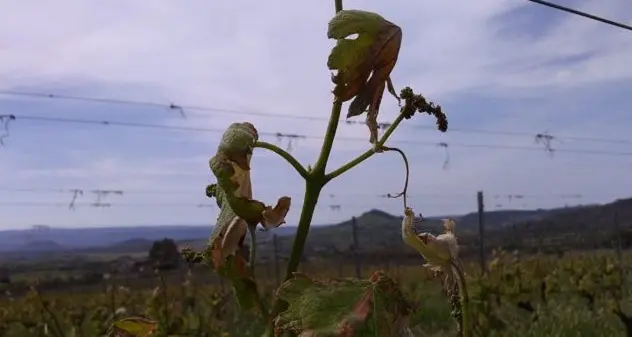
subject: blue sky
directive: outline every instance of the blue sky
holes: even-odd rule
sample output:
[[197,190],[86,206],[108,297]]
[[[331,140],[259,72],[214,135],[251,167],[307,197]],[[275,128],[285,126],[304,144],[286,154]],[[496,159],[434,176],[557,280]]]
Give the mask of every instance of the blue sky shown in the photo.
[[[632,156],[565,153],[564,148],[625,153],[632,152],[632,117],[628,110],[632,102],[632,33],[525,1],[483,0],[474,2],[425,0],[407,4],[348,0],[344,7],[378,12],[403,28],[403,43],[398,63],[392,77],[397,89],[407,85],[443,106],[453,130],[445,134],[425,128],[435,123],[429,116],[417,116],[397,130],[390,143],[407,151],[411,164],[410,201],[415,211],[430,215],[475,211],[477,190],[485,191],[487,208],[537,208],[610,201],[632,195]],[[61,0],[49,3],[27,0],[0,3],[0,90],[121,99],[254,112],[328,118],[332,86],[325,62],[333,42],[326,39],[326,24],[333,14],[333,3],[317,1],[298,3],[287,0],[215,2],[201,1],[106,2]],[[213,224],[218,210],[195,205],[213,203],[204,197],[204,187],[213,181],[207,162],[215,151],[220,134],[42,122],[19,118],[23,115],[106,120],[222,129],[235,121],[251,121],[260,131],[322,136],[327,122],[253,116],[234,112],[185,110],[186,119],[166,108],[27,98],[0,94],[0,114],[16,114],[0,154],[0,229],[25,228],[37,223],[64,227],[167,224]],[[336,222],[376,207],[395,214],[402,213],[402,202],[379,197],[400,190],[404,179],[401,159],[393,154],[380,154],[332,183],[324,190],[314,223]],[[254,197],[272,204],[281,195],[291,195],[294,205],[288,216],[288,224],[294,224],[299,215],[303,189],[301,179],[276,155],[258,149],[253,160]],[[623,22],[632,23],[627,0],[579,1],[560,0],[556,2]],[[64,205],[72,200],[71,188],[86,191],[77,203],[94,203],[93,189],[124,190],[123,196],[107,196],[113,208],[78,207],[72,212]],[[338,140],[328,167],[332,170],[366,149],[369,143]],[[300,139],[291,151],[305,166],[315,161],[321,139]],[[547,131],[561,140],[552,146],[560,150],[551,157],[534,140],[535,135]],[[379,121],[390,122],[399,110],[393,98],[384,96]],[[338,136],[368,138],[366,126],[341,124]],[[522,136],[488,135],[462,132],[458,129],[526,133]],[[5,203],[59,203],[61,207],[10,205]],[[594,142],[574,138],[626,139],[630,142]],[[532,147],[536,150],[484,147],[458,147],[476,145]],[[442,169],[446,154],[438,142],[448,142],[449,168]],[[503,198],[511,193],[529,196],[521,200]],[[582,198],[564,198],[563,194],[581,194]],[[340,211],[332,211],[329,205],[340,205]],[[263,136],[263,140],[276,142],[276,138]]]

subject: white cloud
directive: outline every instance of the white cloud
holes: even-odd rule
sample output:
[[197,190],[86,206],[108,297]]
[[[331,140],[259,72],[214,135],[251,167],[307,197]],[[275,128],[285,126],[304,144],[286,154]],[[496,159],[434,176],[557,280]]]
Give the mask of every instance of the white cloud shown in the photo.
[[[333,14],[333,3],[309,1],[298,6],[289,0],[178,3],[167,1],[140,2],[59,0],[54,3],[27,0],[0,3],[0,44],[0,90],[26,90],[171,103],[280,114],[329,117],[332,87],[325,61],[333,42],[326,39],[326,23]],[[632,34],[600,23],[563,13],[544,17],[529,2],[490,0],[462,3],[452,0],[394,4],[383,2],[345,1],[345,7],[377,11],[403,28],[404,38],[399,63],[392,76],[397,86],[409,85],[443,106],[453,128],[561,133],[570,136],[626,138],[630,125],[593,112],[606,104],[614,116],[623,116],[626,96],[612,88],[631,85]],[[112,187],[174,189],[192,188],[212,181],[207,164],[220,135],[215,133],[173,132],[118,128],[85,128],[47,124],[38,129],[18,120],[12,128],[11,144],[0,151],[0,173],[17,172],[7,185]],[[413,167],[412,190],[451,194],[473,194],[477,190],[539,192],[584,190],[592,194],[621,195],[628,185],[608,186],[606,178],[625,175],[626,159],[606,157],[602,159],[559,153],[554,160],[546,160],[545,153],[449,147],[452,166],[447,172],[440,168],[445,155],[440,147],[399,144],[408,151]],[[42,107],[24,99],[19,111],[36,115],[125,120],[222,129],[234,121],[252,120],[260,131],[316,136],[323,135],[327,122],[257,117],[234,113],[184,111],[192,116],[184,121],[173,111],[58,101]],[[15,226],[44,221],[87,225],[96,223],[209,222],[207,210],[160,210],[159,214],[141,209],[102,210],[99,216],[70,216],[62,211],[30,212],[26,209],[10,209],[9,217]],[[400,159],[390,153],[370,161],[326,189],[340,195],[376,195],[395,191],[402,185]],[[411,126],[434,124],[430,117],[425,116],[406,122],[393,138],[435,142],[534,146],[532,137],[501,137],[449,132],[445,135]],[[270,203],[283,192],[291,195],[300,203],[302,183],[281,160],[258,152],[257,192]],[[335,201],[324,199],[314,222],[339,220],[372,207],[383,206],[398,213],[398,201],[349,197],[344,212],[327,214],[326,205]],[[571,6],[630,23],[627,0],[611,0],[599,3],[566,1]],[[330,165],[333,169],[367,147],[367,143],[338,140]],[[435,213],[474,210],[470,199],[423,200]],[[299,139],[295,153],[306,166],[315,160],[321,139]],[[188,199],[172,196],[129,196],[127,200],[143,202],[199,202],[197,189]],[[368,138],[366,127],[340,125],[340,137]],[[395,100],[385,96],[380,120],[389,121],[396,113]],[[566,142],[558,146],[618,150],[605,144]],[[0,101],[0,111],[16,111],[16,102]],[[594,167],[600,174],[589,173],[590,163],[605,163]],[[298,210],[292,210],[291,221],[298,219]],[[528,31],[538,29],[537,39]],[[195,118],[194,112],[210,118]],[[273,143],[273,136],[261,137]]]

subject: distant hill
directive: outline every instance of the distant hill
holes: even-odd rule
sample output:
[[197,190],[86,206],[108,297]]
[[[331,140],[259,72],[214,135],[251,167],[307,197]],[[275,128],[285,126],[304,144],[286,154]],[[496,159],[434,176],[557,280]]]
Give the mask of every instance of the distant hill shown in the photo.
[[[485,215],[486,247],[533,247],[546,245],[560,247],[583,248],[608,245],[619,234],[623,235],[632,228],[632,199],[623,199],[608,204],[548,209],[487,211]],[[168,238],[176,240],[180,246],[189,246],[200,250],[204,247],[212,230],[212,226],[154,226],[150,227],[124,227],[65,229],[53,228],[36,231],[0,231],[0,251],[4,251],[3,256],[40,256],[45,252],[57,252],[67,254],[85,254],[96,253],[123,254],[148,251],[153,241]],[[355,217],[358,242],[357,251],[363,254],[394,254],[408,250],[401,243],[400,229],[402,217],[374,209]],[[311,228],[305,250],[305,255],[324,254],[346,254],[353,251],[352,219],[333,225],[315,226]],[[272,236],[277,233],[277,253],[287,257],[290,252],[296,227],[283,226],[274,230],[258,233],[259,256],[271,258],[273,250]],[[478,213],[448,216],[457,220],[457,234],[465,252],[478,249]],[[430,217],[419,224],[417,229],[438,234],[441,230],[441,217]],[[621,232],[617,232],[613,226],[615,215],[619,218]]]
[[43,241],[56,243],[60,250],[114,245],[135,238],[153,241],[168,237],[180,240],[193,239],[206,237],[211,234],[212,226],[181,226],[171,225],[169,226],[124,227],[84,228],[46,228],[40,225],[38,229],[26,230],[16,230],[0,231],[0,251],[20,251],[24,249],[32,251],[34,246]]
[[571,208],[564,211],[556,211],[543,218],[531,219],[515,223],[511,227],[495,233],[491,233],[488,239],[491,244],[535,248],[547,250],[560,250],[594,248],[612,248],[617,241],[624,247],[630,247],[632,239],[632,198],[618,200],[604,205],[593,205],[576,208]]
[[133,253],[141,251],[144,252],[148,252],[155,240],[150,240],[143,238],[134,238],[112,245],[90,248],[78,249],[74,251],[80,252],[91,253],[101,253],[99,252],[108,253],[114,252],[119,253]]
[[[548,209],[526,210],[505,210],[487,211],[485,214],[485,228],[489,230],[494,230],[504,228],[516,223],[527,221],[535,221],[544,219],[557,214],[562,214],[570,211],[582,209],[588,206],[576,206],[570,207]],[[478,213],[473,212],[457,218],[459,224],[459,228],[467,231],[476,229],[478,231]]]
[[[379,252],[396,254],[399,250],[407,250],[401,243],[401,216],[395,216],[383,211],[374,209],[356,217],[356,225],[359,253],[374,253]],[[335,225],[312,227],[306,245],[306,254],[344,254],[351,252],[353,239],[352,219]],[[499,229],[516,222],[532,219],[546,218],[550,214],[555,214],[561,210],[533,210],[527,211],[519,210],[513,211],[509,210],[486,212],[485,217],[486,228],[493,230]],[[470,213],[465,215],[455,215],[440,217],[428,217],[418,226],[419,230],[439,234],[442,230],[442,219],[449,217],[455,219],[458,224],[457,228],[459,235],[474,236],[478,231],[478,213]],[[283,254],[289,254],[294,237],[288,236],[279,239],[277,247]],[[262,255],[271,254],[272,245],[264,243],[260,249]]]
[[[486,247],[490,249],[498,247],[513,248],[521,247],[530,248],[547,243],[551,245],[566,246],[580,249],[609,244],[613,237],[613,219],[617,213],[622,231],[632,228],[632,199],[626,199],[603,205],[597,205],[557,208],[553,209],[488,211],[484,214]],[[402,217],[389,214],[379,210],[371,210],[356,218],[358,245],[357,251],[362,254],[394,254],[409,251],[401,242],[401,225]],[[304,254],[346,254],[351,252],[353,239],[351,220],[334,225],[313,227],[310,231]],[[448,216],[457,220],[457,234],[465,254],[478,250],[478,213],[470,213],[462,216]],[[442,231],[440,217],[427,218],[418,226],[418,230],[438,234]],[[280,238],[278,245],[283,255],[289,254],[293,239],[289,236]],[[263,254],[271,254],[271,246],[267,244],[260,249]],[[598,230],[602,234],[595,234]]]
[[[87,228],[48,228],[41,226],[36,230],[16,230],[0,231],[0,252],[41,252],[48,251],[53,252],[70,251],[81,252],[110,251],[114,252],[121,251],[125,252],[142,250],[151,246],[153,241],[165,238],[171,238],[177,241],[206,241],[212,232],[213,226],[185,226],[171,225],[167,226],[119,227]],[[294,234],[295,228],[291,227],[282,227],[274,230],[277,235],[289,235]]]
[[43,240],[39,241],[32,241],[27,243],[19,248],[20,251],[29,252],[42,252],[51,251],[64,250],[65,247],[53,241],[49,240]]

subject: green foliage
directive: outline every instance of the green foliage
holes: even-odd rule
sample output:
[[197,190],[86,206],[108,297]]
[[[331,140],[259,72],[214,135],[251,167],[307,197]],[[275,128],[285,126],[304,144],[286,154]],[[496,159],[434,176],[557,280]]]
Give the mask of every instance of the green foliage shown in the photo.
[[[617,312],[627,315],[632,309],[631,275],[632,255],[625,254],[620,269],[615,254],[589,253],[585,254],[569,253],[562,257],[541,255],[523,256],[498,251],[490,258],[489,274],[480,279],[475,272],[476,262],[465,264],[471,297],[475,336],[487,337],[590,336],[625,336],[626,327]],[[42,337],[47,330],[49,336],[62,336],[58,331],[64,332],[66,337],[104,336],[112,323],[125,317],[149,317],[157,323],[157,331],[151,336],[211,336],[260,337],[267,325],[259,314],[241,311],[230,293],[222,292],[220,288],[200,270],[182,280],[181,272],[175,270],[165,275],[165,286],[158,280],[148,283],[141,279],[131,279],[130,288],[118,286],[126,278],[106,280],[103,287],[78,288],[70,284],[57,291],[28,292],[25,296],[17,293],[9,297],[4,288],[0,293],[0,337]],[[409,316],[409,326],[414,336],[450,337],[455,335],[450,316],[450,307],[431,272],[416,265],[402,265],[384,273],[398,281],[399,287],[415,309]],[[339,259],[309,268],[318,271],[322,278],[337,276]],[[263,297],[268,299],[275,287],[274,281],[261,276],[258,281]],[[318,299],[328,294],[335,299],[334,292],[315,287],[313,292]],[[372,281],[352,279],[351,287]],[[313,281],[317,284],[330,284],[346,280]],[[378,268],[367,263],[366,272]],[[346,265],[350,273],[353,265]]]
[[290,330],[299,333],[306,333],[314,337],[363,336],[391,336],[406,330],[408,317],[410,313],[410,306],[399,289],[395,281],[381,273],[376,273],[368,280],[349,279],[335,280],[324,282],[315,281],[305,275],[296,273],[294,277],[284,283],[278,290],[278,296],[289,303],[288,309],[279,315],[275,321],[277,329]]
[[[611,255],[607,256],[592,254],[564,257],[560,259],[541,255],[522,258],[517,254],[508,254],[503,251],[494,251],[489,267],[490,271],[488,275],[472,282],[475,327],[478,335],[493,336],[503,336],[509,331],[523,331],[525,336],[547,335],[566,336],[576,336],[579,330],[581,336],[614,336],[621,331],[621,325],[629,318],[624,309],[624,303],[631,301],[630,293],[624,293],[624,289],[630,289],[630,275],[623,273]],[[624,325],[625,331],[630,329]],[[631,264],[628,259],[626,265]]]

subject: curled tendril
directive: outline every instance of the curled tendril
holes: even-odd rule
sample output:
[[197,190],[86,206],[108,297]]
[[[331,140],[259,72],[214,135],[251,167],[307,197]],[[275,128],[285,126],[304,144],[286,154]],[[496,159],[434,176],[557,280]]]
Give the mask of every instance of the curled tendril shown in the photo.
[[435,117],[438,130],[442,132],[446,132],[448,128],[448,123],[447,116],[442,111],[441,106],[432,102],[428,102],[421,94],[415,94],[410,87],[405,87],[400,91],[400,96],[405,102],[403,107],[401,107],[400,113],[403,114],[406,119],[410,119],[416,112],[425,113]]
[[387,151],[394,151],[399,153],[402,157],[404,161],[406,173],[404,187],[401,193],[393,194],[388,193],[386,197],[392,198],[396,198],[403,197],[404,210],[405,209],[407,208],[407,191],[409,179],[409,164],[407,158],[405,154],[401,149],[397,148],[387,147],[383,147],[382,150]]

